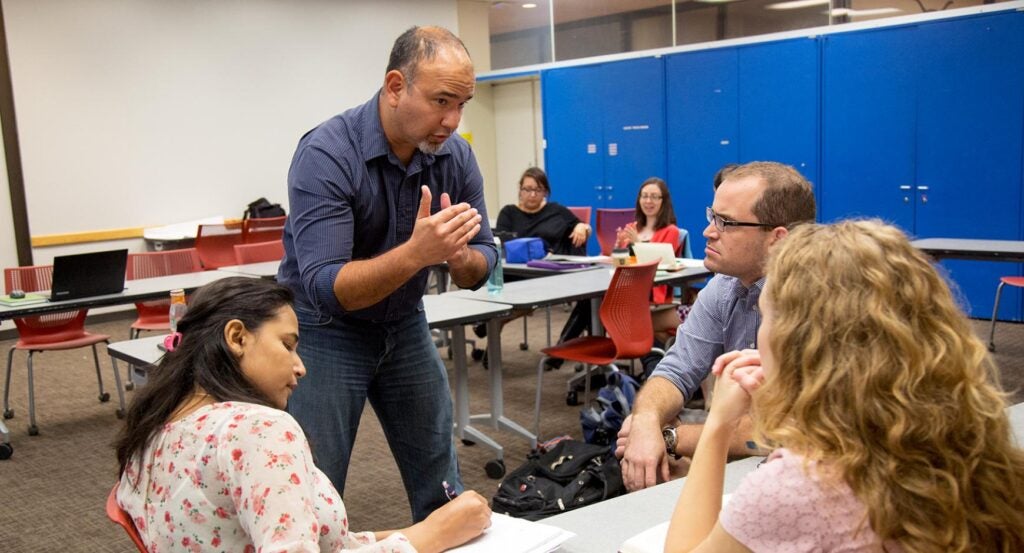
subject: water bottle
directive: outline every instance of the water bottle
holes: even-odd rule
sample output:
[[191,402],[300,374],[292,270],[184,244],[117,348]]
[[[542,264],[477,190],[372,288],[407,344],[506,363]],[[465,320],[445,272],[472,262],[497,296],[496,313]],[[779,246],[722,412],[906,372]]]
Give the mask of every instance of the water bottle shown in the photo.
[[488,293],[497,294],[501,292],[503,288],[503,250],[501,241],[499,237],[495,236],[494,240],[497,250],[497,263],[488,277],[487,286]]
[[185,294],[183,289],[175,289],[170,292],[171,301],[169,311],[169,316],[170,330],[172,333],[177,332],[177,324],[185,315],[187,311],[187,306],[185,298]]

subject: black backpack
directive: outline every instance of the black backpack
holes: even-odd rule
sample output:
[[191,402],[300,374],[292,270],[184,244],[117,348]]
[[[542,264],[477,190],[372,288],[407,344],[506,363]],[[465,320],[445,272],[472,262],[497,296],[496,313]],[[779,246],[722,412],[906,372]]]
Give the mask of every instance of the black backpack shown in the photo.
[[556,514],[588,505],[623,494],[625,490],[618,461],[609,451],[607,446],[601,446],[570,440],[565,440],[558,443],[552,450],[545,453],[531,453],[526,463],[513,471],[502,481],[492,501],[492,511],[529,520],[537,520]]
[[277,203],[272,204],[265,198],[261,197],[249,204],[243,215],[243,219],[269,218],[285,216],[287,212]]

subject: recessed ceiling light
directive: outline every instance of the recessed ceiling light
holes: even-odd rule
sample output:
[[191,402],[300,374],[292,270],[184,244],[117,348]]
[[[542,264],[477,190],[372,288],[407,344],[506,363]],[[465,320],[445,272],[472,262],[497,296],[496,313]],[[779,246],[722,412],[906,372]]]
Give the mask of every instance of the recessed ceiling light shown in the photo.
[[523,6],[522,7],[527,9],[532,8],[536,8],[538,4],[534,3],[525,3],[521,5]]
[[831,10],[832,17],[839,17],[843,16],[856,17],[861,17],[883,15],[901,12],[903,10],[891,7],[882,7],[884,8],[866,9],[860,10],[845,8],[838,8]]
[[809,7],[829,4],[830,0],[791,0],[767,5],[765,8],[771,10],[784,10],[799,9]]

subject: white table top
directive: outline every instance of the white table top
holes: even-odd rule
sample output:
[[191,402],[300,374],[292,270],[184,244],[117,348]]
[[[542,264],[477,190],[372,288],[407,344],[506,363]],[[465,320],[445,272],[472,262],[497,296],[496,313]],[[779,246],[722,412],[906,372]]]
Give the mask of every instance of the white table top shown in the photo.
[[[621,543],[630,537],[650,527],[669,520],[685,482],[684,478],[628,494],[586,507],[544,519],[542,522],[574,532],[576,536],[565,543],[559,551],[567,553],[615,553]],[[755,468],[761,457],[753,457],[727,464],[723,492],[732,493],[739,485],[745,475]],[[1007,408],[1007,413],[1018,445],[1024,446],[1024,402]]]
[[276,261],[271,261],[238,265],[226,266],[216,269],[220,271],[264,278],[276,278],[281,261]]
[[[501,292],[491,294],[484,288],[476,290],[462,290],[448,294],[457,297],[510,304],[516,308],[531,308],[602,296],[610,285],[613,269],[601,270],[590,270],[505,283]],[[689,268],[675,272],[658,272],[655,278],[655,284],[674,283],[704,278],[712,274],[705,268]]]
[[16,307],[0,306],[0,320],[59,311],[125,304],[168,297],[170,290],[183,289],[188,293],[208,283],[231,276],[248,276],[243,274],[214,271],[193,272],[145,279],[129,280],[125,282],[125,289],[122,293],[53,302],[49,301]]
[[950,238],[926,238],[912,241],[912,245],[919,249],[939,258],[953,258],[987,260],[1024,261],[1024,241]]

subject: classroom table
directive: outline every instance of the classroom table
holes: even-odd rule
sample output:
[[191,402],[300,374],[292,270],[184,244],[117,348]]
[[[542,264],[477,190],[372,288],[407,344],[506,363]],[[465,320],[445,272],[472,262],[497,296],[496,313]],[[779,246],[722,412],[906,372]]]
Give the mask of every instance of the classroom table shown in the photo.
[[[686,479],[682,478],[544,519],[543,523],[562,528],[577,534],[562,545],[561,553],[615,553],[625,540],[642,531],[670,519]],[[744,476],[753,470],[764,457],[750,457],[726,464],[723,493],[731,493],[737,489]],[[1007,408],[1012,430],[1019,445],[1024,445],[1024,402]]]
[[936,258],[1018,262],[1024,262],[1024,241],[972,239],[946,238],[929,238],[911,241],[912,245]]
[[[477,301],[437,295],[428,295],[423,297],[425,312],[430,328],[449,328],[453,334],[452,347],[455,370],[455,420],[454,433],[459,439],[482,443],[494,451],[496,458],[484,467],[488,474],[504,473],[503,447],[491,438],[470,424],[468,386],[468,369],[466,360],[465,333],[464,325],[485,321],[496,320],[511,313],[511,307],[498,303]],[[117,359],[133,365],[132,380],[140,385],[145,384],[146,374],[149,368],[159,362],[163,353],[158,347],[163,341],[164,335],[113,343],[107,348],[117,371]],[[491,393],[493,403],[496,393],[492,386]],[[500,388],[496,397],[500,403]]]
[[[606,268],[597,270],[555,275],[506,283],[501,291],[492,293],[483,288],[476,290],[462,290],[448,293],[444,295],[454,297],[506,304],[515,309],[530,309],[580,300],[590,300],[594,302],[592,314],[595,320],[592,327],[597,333],[599,328],[599,301],[610,285],[613,270]],[[496,319],[490,319],[487,324],[488,336],[499,336],[498,340],[488,339],[489,374],[491,381],[491,407],[489,413],[470,415],[470,420],[488,424],[495,428],[504,428],[530,441],[532,447],[536,447],[537,436],[520,425],[508,419],[503,413],[501,357],[501,323]],[[673,272],[658,272],[655,278],[655,284],[676,284],[705,278],[711,274],[705,267],[701,266]]]
[[240,274],[242,275],[270,279],[275,279],[281,262],[279,259],[274,261],[270,261],[228,266],[219,267],[217,271]]
[[[230,276],[244,276],[236,273],[212,271],[193,272],[152,278],[125,281],[125,290],[121,293],[52,302],[47,301],[20,306],[0,306],[0,321],[21,317],[42,315],[47,313],[127,304],[143,301],[167,298],[171,290],[183,288],[187,294],[208,283]],[[6,452],[10,457],[9,429],[0,421],[0,461]],[[122,416],[125,410],[124,390],[119,373],[115,365],[114,370],[119,403],[118,416]]]

